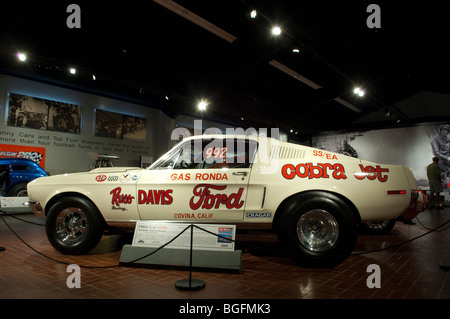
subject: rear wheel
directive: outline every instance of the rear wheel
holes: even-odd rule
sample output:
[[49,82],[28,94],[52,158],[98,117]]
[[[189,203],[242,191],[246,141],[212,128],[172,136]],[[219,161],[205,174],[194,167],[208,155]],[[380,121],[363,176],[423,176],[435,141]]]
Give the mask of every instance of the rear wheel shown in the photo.
[[311,267],[324,267],[328,268],[337,266],[349,256],[355,245],[357,236],[357,225],[355,216],[347,204],[338,197],[332,194],[323,192],[310,192],[295,196],[287,201],[283,208],[278,225],[278,235],[280,242],[286,246],[289,250],[295,253],[294,258],[300,265]]
[[27,183],[20,183],[18,184],[17,184],[12,187],[11,188],[6,195],[8,196],[15,197],[24,197],[28,196],[27,191]]
[[48,213],[46,220],[46,231],[48,239],[54,248],[64,254],[83,254],[94,248],[99,242],[102,237],[105,223],[97,208],[90,202],[84,198],[76,197],[63,197],[52,205]]

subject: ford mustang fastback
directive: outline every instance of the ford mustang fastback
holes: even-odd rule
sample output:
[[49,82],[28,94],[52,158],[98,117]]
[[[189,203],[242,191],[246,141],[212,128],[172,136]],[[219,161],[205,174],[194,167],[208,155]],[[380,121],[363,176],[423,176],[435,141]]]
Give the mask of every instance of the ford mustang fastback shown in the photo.
[[59,251],[65,254],[84,254],[98,244],[106,227],[135,224],[138,220],[157,220],[193,223],[235,224],[249,228],[264,225],[276,232],[280,241],[298,262],[303,265],[325,267],[334,267],[347,258],[353,250],[357,237],[359,224],[375,221],[394,220],[412,206],[417,194],[417,183],[409,167],[379,164],[305,146],[282,142],[272,138],[235,135],[204,135],[185,138],[148,168],[126,167],[97,168],[88,172],[65,174],[39,178],[28,184],[28,194],[33,212],[38,216],[46,218],[46,233],[51,244]]

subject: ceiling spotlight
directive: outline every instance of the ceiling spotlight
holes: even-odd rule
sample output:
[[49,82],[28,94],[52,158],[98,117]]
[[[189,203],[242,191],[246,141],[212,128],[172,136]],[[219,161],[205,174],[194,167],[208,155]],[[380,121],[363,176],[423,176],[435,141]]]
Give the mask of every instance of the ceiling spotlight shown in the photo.
[[27,59],[27,57],[24,53],[20,52],[18,52],[17,51],[16,56],[18,59],[19,60],[23,62]]
[[297,48],[295,48],[291,51],[294,53],[298,53],[301,51]]
[[256,10],[252,10],[250,14],[250,17],[253,19],[255,19],[257,15],[257,11]]
[[201,100],[198,104],[197,106],[200,111],[205,111],[208,104],[203,100]]
[[272,29],[272,34],[276,36],[280,35],[281,33],[281,28],[278,26],[274,26]]
[[359,96],[361,97],[365,95],[365,91],[358,87],[357,87],[353,90],[354,94],[360,95]]
[[69,72],[73,75],[77,74],[76,73],[76,69],[74,68],[69,68]]
[[95,82],[96,78],[96,77],[93,73],[92,77],[92,81],[93,79]]

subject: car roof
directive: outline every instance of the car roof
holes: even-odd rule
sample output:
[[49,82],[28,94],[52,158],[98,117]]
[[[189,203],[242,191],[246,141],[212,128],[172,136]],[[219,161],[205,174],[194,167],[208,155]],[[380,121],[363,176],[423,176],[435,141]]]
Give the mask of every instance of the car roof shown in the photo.
[[5,163],[6,162],[9,164],[25,164],[34,165],[32,164],[38,165],[37,163],[29,159],[21,158],[3,157],[1,157],[0,160],[1,163]]

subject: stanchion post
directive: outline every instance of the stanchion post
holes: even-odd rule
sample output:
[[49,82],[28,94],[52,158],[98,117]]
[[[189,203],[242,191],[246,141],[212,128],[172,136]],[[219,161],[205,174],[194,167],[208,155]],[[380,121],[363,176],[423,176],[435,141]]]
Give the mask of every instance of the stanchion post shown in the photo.
[[184,290],[194,290],[201,289],[205,287],[205,282],[201,280],[196,279],[192,279],[192,265],[193,243],[193,229],[194,227],[192,223],[190,227],[191,228],[190,241],[190,254],[189,273],[189,277],[190,278],[177,281],[175,285],[176,288]]

